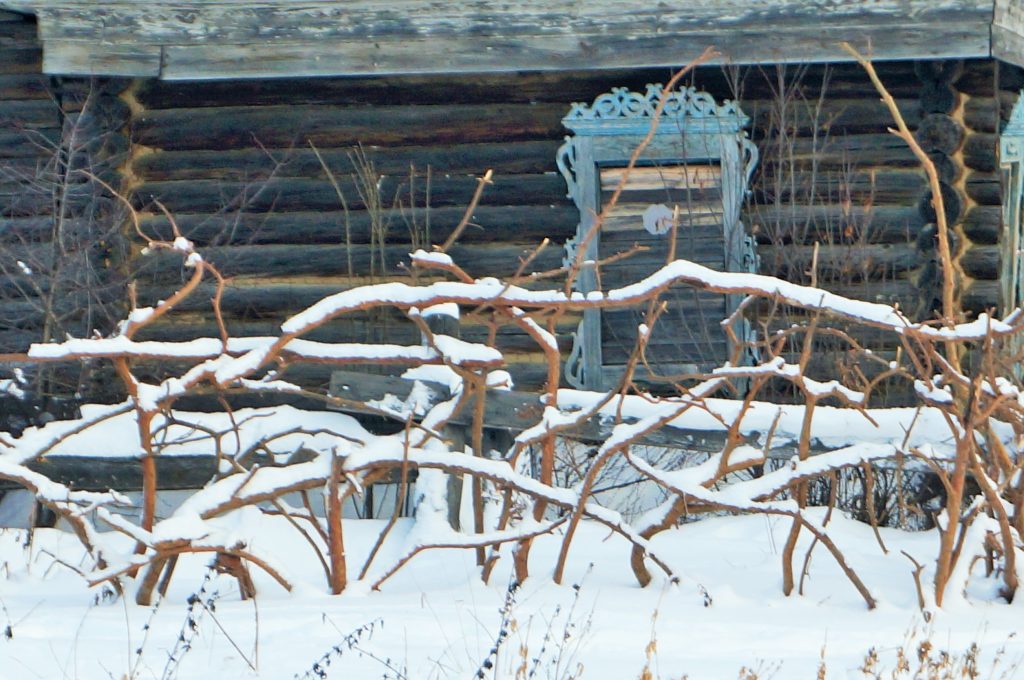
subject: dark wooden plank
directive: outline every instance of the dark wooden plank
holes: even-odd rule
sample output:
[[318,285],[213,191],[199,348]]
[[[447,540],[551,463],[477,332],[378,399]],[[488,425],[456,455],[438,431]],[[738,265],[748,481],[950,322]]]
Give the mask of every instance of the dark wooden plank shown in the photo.
[[[340,210],[342,205],[334,186],[326,180],[276,178],[265,182],[189,181],[149,182],[136,187],[133,196],[135,204],[141,208],[157,198],[172,212],[214,212],[226,209],[240,209],[253,212],[274,211]],[[481,205],[567,205],[565,183],[562,177],[554,175],[495,175],[491,185],[486,188],[480,201]],[[430,184],[429,202],[432,207],[468,205],[478,184],[476,176],[464,175],[433,178]],[[426,183],[422,177],[411,183],[409,177],[384,177],[380,183],[380,194],[383,207],[390,208],[399,201],[406,206],[410,205],[410,186],[414,193],[416,205],[423,206],[427,200]],[[366,207],[358,182],[350,177],[338,178],[338,184],[350,210],[360,210]]]
[[[421,176],[430,167],[435,176],[446,174],[481,174],[490,168],[501,174],[522,174],[551,172],[555,170],[554,158],[561,140],[505,143],[455,144],[438,146],[363,147],[367,160],[371,161],[378,172],[389,175],[408,175],[412,166]],[[269,176],[317,178],[326,176],[313,151],[306,147],[272,155],[256,147],[232,150],[202,150],[168,151],[144,154],[133,160],[132,168],[135,175],[150,181],[194,179],[213,179],[242,181]],[[324,148],[318,149],[327,165],[336,176],[346,176],[355,171],[352,147],[340,149]]]
[[15,45],[8,46],[6,39],[0,38],[0,74],[38,74],[42,72],[42,55],[41,46],[31,45],[27,46]]
[[[912,243],[892,244],[822,245],[818,247],[817,266],[820,285],[829,289],[829,282],[839,279],[850,282],[884,278],[901,277],[922,264],[920,255]],[[762,271],[787,279],[799,278],[811,269],[815,250],[813,246],[785,245],[781,246],[763,245],[758,248]]]
[[[371,272],[371,248],[365,245],[339,246],[259,245],[209,248],[199,249],[204,258],[215,265],[227,276],[271,277],[312,275],[321,276],[339,276],[347,274],[348,256],[351,252],[354,268],[357,276],[368,276]],[[506,276],[514,274],[519,267],[521,258],[531,251],[532,247],[506,244],[484,246],[456,245],[448,251],[472,276]],[[133,273],[144,282],[175,281],[188,274],[182,269],[182,257],[172,253],[160,253],[137,259],[133,264]],[[385,245],[383,253],[388,272],[394,275],[402,271],[401,266],[408,263],[409,245]],[[527,271],[542,271],[560,266],[562,257],[561,249],[548,248],[539,254]],[[375,263],[381,256],[380,251],[373,251]]]
[[438,74],[423,76],[253,79],[226,81],[187,82],[150,79],[141,83],[136,93],[137,100],[147,109],[218,106],[262,106],[280,104],[330,104],[354,106],[386,106],[401,102],[415,102],[419,104],[512,103],[558,102],[564,104],[575,101],[593,100],[594,95],[622,85],[641,92],[646,83],[663,81],[666,77],[665,69],[614,70],[582,72],[522,72],[495,74],[479,74],[474,76]]
[[[142,82],[135,92],[136,98],[147,109],[190,107],[301,104],[388,105],[406,101],[422,104],[572,102],[592,100],[596,93],[609,91],[613,87],[626,87],[641,92],[647,83],[664,82],[668,75],[664,68],[640,69],[633,68],[592,71],[540,71],[467,75],[437,74],[416,76],[252,79],[224,81],[186,82],[150,79]],[[827,65],[805,65],[800,80],[800,91],[812,101],[819,96],[824,81],[830,98],[851,99],[876,96],[875,90],[859,65],[835,63]],[[753,110],[769,104],[778,85],[774,69],[742,68],[740,88],[745,109]],[[880,62],[875,65],[894,97],[911,100],[919,96],[920,84],[912,62]],[[717,98],[735,98],[734,82],[724,77],[719,66],[698,68],[694,81]]]
[[998,136],[993,134],[968,134],[963,147],[963,162],[966,167],[983,172],[995,172],[998,167]]
[[33,158],[46,157],[52,155],[54,146],[59,138],[59,130],[55,129],[27,130],[8,125],[0,128],[0,159],[21,158]]
[[991,206],[998,206],[1002,204],[1002,194],[999,174],[995,172],[985,172],[973,171],[966,174],[965,189],[968,196],[980,205]]
[[[791,135],[806,139],[816,130],[823,144],[831,143],[822,134],[827,131],[834,139],[853,134],[881,134],[894,124],[888,110],[875,96],[864,95],[860,97],[844,98],[830,97],[826,94],[819,111],[815,112],[815,106],[799,106],[789,112],[791,119],[788,123]],[[922,117],[916,97],[895,100],[909,125],[913,130],[919,125]],[[775,114],[770,101],[746,111],[752,118],[753,129],[767,129],[771,118]]]
[[421,143],[433,144],[558,139],[563,133],[560,120],[567,110],[560,104],[500,104],[496,105],[459,105],[356,107],[321,105],[171,109],[144,112],[133,119],[133,137],[139,144],[165,149],[213,149],[254,148],[260,145],[275,148],[307,147],[310,140],[319,147],[342,147],[363,144],[395,145]]
[[12,75],[4,74],[0,75],[0,98],[7,99],[50,99],[47,78],[37,73],[31,74],[16,74]]
[[[348,237],[351,243],[369,243],[371,239],[371,214],[362,210],[351,210],[347,215],[339,210],[323,210],[264,214],[175,214],[175,221],[182,233],[199,245],[232,243],[243,244],[310,244],[314,243],[343,244]],[[560,243],[574,234],[580,217],[577,209],[569,205],[519,205],[499,206],[479,205],[471,216],[472,225],[463,234],[459,242],[466,244],[502,241],[539,241],[546,237]],[[408,240],[410,224],[428,225],[431,242],[438,244],[445,241],[465,214],[465,208],[460,206],[384,210],[384,221],[390,225],[391,240]],[[146,234],[166,240],[174,237],[167,217],[159,215],[142,218],[142,228]],[[0,239],[5,223],[0,221]]]
[[961,224],[964,234],[973,242],[978,244],[993,245],[998,243],[1002,229],[1002,208],[998,206],[974,206],[968,211]]
[[50,238],[53,226],[53,218],[48,216],[35,216],[31,217],[9,218],[0,218],[0,242],[23,242],[37,242]]
[[963,60],[959,76],[952,81],[957,91],[962,93],[969,94],[974,99],[994,96],[997,85],[997,72],[995,60],[982,58],[982,59]]
[[0,126],[33,129],[52,129],[60,127],[60,111],[56,103],[50,100],[38,99],[28,100],[0,100]]
[[964,252],[960,259],[961,266],[965,274],[976,279],[995,280],[1000,279],[1000,248],[996,246],[984,246],[978,245],[970,248]]
[[774,243],[778,245],[794,242],[811,246],[815,241],[823,243],[904,243],[912,241],[924,225],[924,221],[916,207],[884,206],[803,205],[791,203],[756,205],[746,206],[743,221],[756,235],[760,243]]
[[972,280],[968,284],[962,294],[961,298],[964,309],[975,313],[985,311],[996,310],[997,313],[1006,313],[1001,308],[1001,283],[997,280]]
[[1000,122],[1009,120],[1011,112],[1019,94],[1019,90],[999,90],[994,97],[980,97],[968,99],[964,106],[964,122],[967,127],[977,132],[988,133],[998,132]]
[[839,176],[827,174],[817,175],[809,170],[797,172],[781,186],[767,186],[763,183],[756,183],[753,189],[756,201],[763,204],[771,204],[778,201],[799,203],[806,202],[839,203],[845,199],[858,204],[886,204],[907,205],[919,197],[928,184],[922,172],[909,169],[885,169],[874,171],[856,169]]

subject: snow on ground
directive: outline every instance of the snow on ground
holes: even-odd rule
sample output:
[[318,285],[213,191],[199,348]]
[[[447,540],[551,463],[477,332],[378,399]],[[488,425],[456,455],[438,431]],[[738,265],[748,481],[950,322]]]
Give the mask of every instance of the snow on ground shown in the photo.
[[[485,678],[515,678],[524,654],[529,671],[536,656],[542,659],[533,677],[614,680],[638,677],[645,664],[645,650],[652,637],[657,641],[652,678],[737,678],[742,667],[761,669],[760,678],[815,678],[823,654],[829,678],[855,678],[869,648],[876,647],[890,669],[896,652],[911,635],[910,650],[927,637],[937,646],[961,654],[975,641],[982,649],[982,677],[987,677],[991,658],[1005,645],[997,677],[1018,677],[1012,664],[1024,657],[1024,640],[1016,636],[1022,606],[1002,604],[994,595],[997,583],[978,576],[972,582],[969,602],[957,601],[925,624],[918,612],[907,552],[923,563],[932,560],[938,536],[881,530],[890,552],[884,556],[869,528],[836,515],[830,532],[881,603],[871,612],[820,545],[814,554],[803,597],[784,598],[780,591],[779,552],[789,527],[785,520],[759,516],[711,518],[657,536],[654,547],[684,576],[679,586],[658,582],[643,590],[636,585],[628,567],[628,545],[599,526],[585,523],[575,541],[565,585],[554,585],[549,577],[559,543],[556,536],[539,540],[531,556],[533,575],[516,593],[503,626],[500,611],[506,601],[511,561],[502,559],[490,585],[481,584],[471,551],[423,552],[375,593],[355,582],[343,596],[327,596],[319,564],[302,538],[281,520],[252,513],[233,520],[249,523],[244,533],[258,536],[256,548],[270,547],[302,585],[289,595],[260,573],[253,571],[260,594],[257,602],[239,600],[234,579],[216,575],[205,587],[203,602],[217,592],[212,612],[186,602],[204,583],[206,557],[183,557],[166,599],[154,611],[122,600],[104,600],[99,589],[89,589],[71,569],[81,561],[76,538],[54,530],[38,530],[27,547],[24,530],[0,530],[0,631],[0,680],[145,678],[474,678],[504,628],[508,634]],[[355,575],[384,522],[376,520],[345,521],[350,574]],[[400,520],[370,572],[379,576],[401,553],[412,521]],[[374,628],[350,649],[342,644],[346,634],[372,623]],[[314,662],[340,644],[344,654],[333,654],[321,677],[313,671]],[[706,608],[693,583],[706,586],[714,601]]]

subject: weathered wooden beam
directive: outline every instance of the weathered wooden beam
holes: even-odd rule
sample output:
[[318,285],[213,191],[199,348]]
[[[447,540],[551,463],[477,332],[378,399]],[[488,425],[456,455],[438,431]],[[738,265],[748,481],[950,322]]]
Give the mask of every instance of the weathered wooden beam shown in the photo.
[[157,77],[161,69],[162,50],[159,46],[145,45],[130,42],[117,44],[81,41],[48,40],[44,42],[44,47],[42,67],[44,73],[55,74],[89,76],[93,75],[139,77]]
[[1019,66],[1024,66],[1024,9],[1018,0],[996,0],[994,18],[992,29],[992,56]]
[[918,24],[900,25],[823,25],[813,22],[804,29],[774,30],[771,40],[764,40],[768,28],[725,31],[706,30],[663,34],[646,30],[609,35],[591,34],[524,36],[478,36],[437,39],[283,43],[279,44],[251,43],[231,45],[166,45],[160,77],[169,80],[197,80],[374,74],[378,75],[592,69],[631,67],[675,67],[694,60],[706,46],[715,46],[722,56],[707,63],[731,64],[836,62],[849,59],[838,45],[845,40],[870,48],[877,59],[975,58],[989,55],[988,23],[976,20],[963,26]]
[[348,39],[378,40],[401,37],[409,39],[436,37],[444,40],[459,35],[500,36],[634,34],[649,32],[677,33],[704,30],[796,29],[811,34],[821,25],[878,26],[900,22],[925,25],[991,19],[992,0],[829,0],[761,0],[754,5],[747,0],[717,0],[696,3],[673,0],[655,5],[637,0],[593,0],[581,6],[576,0],[462,0],[440,3],[417,0],[394,0],[384,5],[372,0],[350,0],[342,4],[331,0],[268,0],[257,3],[234,0],[182,0],[171,5],[130,0],[21,0],[16,4],[36,9],[44,39],[119,40],[152,44],[243,43],[261,41],[273,43],[298,42],[316,35],[326,42]]
[[989,56],[993,0],[785,0],[646,3],[599,0],[582,4],[573,0],[526,0],[522,2],[470,0],[448,3],[403,0],[384,4],[370,0],[245,3],[233,0],[150,3],[115,0],[99,3],[82,0],[21,0],[18,4],[35,10],[45,45],[47,73],[86,73],[97,68],[153,73],[153,48],[163,53],[156,66],[162,78],[201,79],[338,74],[471,72],[657,66],[683,64],[709,45],[718,46],[724,63],[755,63],[849,61],[837,44],[844,39],[859,43],[877,59],[955,58]]

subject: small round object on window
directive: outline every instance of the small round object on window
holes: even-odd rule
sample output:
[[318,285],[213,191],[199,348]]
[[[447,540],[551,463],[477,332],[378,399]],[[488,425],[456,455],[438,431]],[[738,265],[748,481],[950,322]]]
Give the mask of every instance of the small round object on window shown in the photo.
[[673,212],[670,208],[663,204],[655,204],[648,207],[644,212],[642,217],[644,228],[650,233],[656,235],[663,235],[669,232],[672,228],[674,216]]

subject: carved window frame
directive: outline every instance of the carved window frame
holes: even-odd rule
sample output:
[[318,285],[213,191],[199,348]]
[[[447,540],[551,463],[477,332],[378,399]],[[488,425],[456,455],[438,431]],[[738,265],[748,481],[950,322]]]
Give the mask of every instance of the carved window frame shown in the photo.
[[[711,95],[690,87],[669,92],[652,139],[639,161],[660,163],[713,162],[720,164],[723,219],[724,262],[726,271],[757,272],[755,244],[739,218],[759,153],[744,130],[750,119],[729,99],[719,105]],[[664,87],[649,84],[643,94],[619,87],[596,98],[593,104],[574,103],[561,123],[574,134],[566,137],[556,156],[556,162],[567,183],[568,194],[581,213],[576,235],[566,243],[565,265],[575,262],[577,251],[602,208],[599,181],[600,167],[626,167],[634,150],[649,133]],[[573,346],[565,368],[566,382],[581,389],[603,389],[603,376],[600,310],[586,310],[574,337]],[[592,267],[583,267],[575,281],[574,289],[585,294],[596,289],[596,273]],[[597,260],[600,234],[587,243],[583,261]],[[741,302],[741,296],[726,296],[726,313],[731,314]],[[745,344],[752,338],[752,328],[744,320],[739,339]]]
[[1001,308],[1004,315],[1024,304],[1024,214],[1024,117],[1024,91],[1022,91],[1012,111],[1010,119],[1000,136],[999,147],[999,157],[1003,190],[1001,250],[1003,254],[1000,277]]

